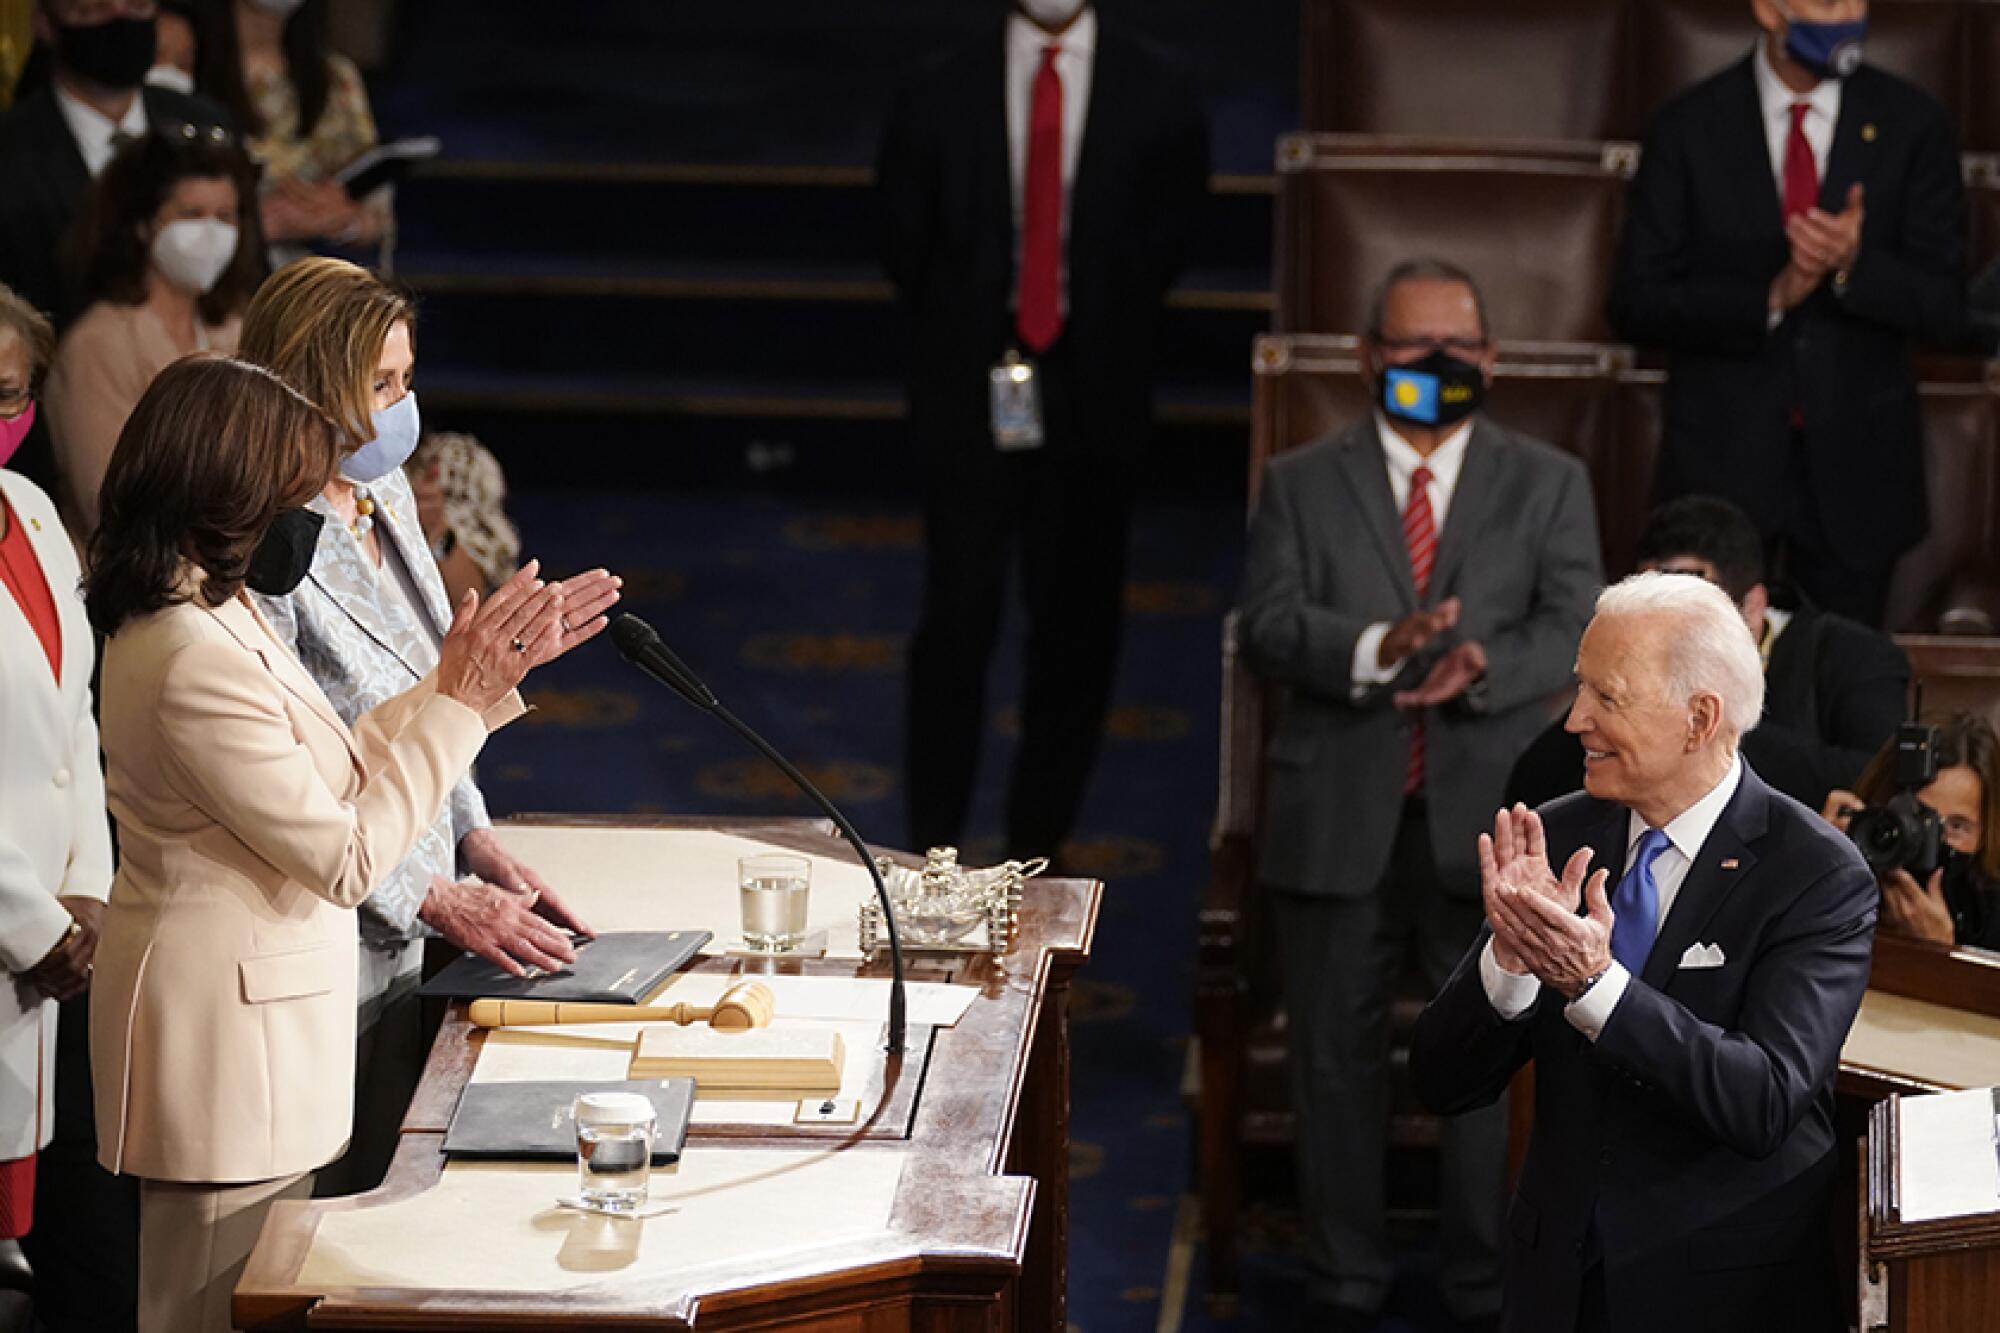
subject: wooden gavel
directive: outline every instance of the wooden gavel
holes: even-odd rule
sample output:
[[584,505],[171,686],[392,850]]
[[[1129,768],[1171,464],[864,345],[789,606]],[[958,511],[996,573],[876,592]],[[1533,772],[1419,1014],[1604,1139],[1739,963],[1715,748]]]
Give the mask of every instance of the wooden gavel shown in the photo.
[[751,979],[731,984],[710,1007],[682,1002],[671,1006],[647,1007],[606,1003],[544,1001],[491,998],[473,1000],[469,1008],[469,1019],[475,1026],[486,1028],[626,1022],[671,1022],[683,1025],[705,1022],[718,1031],[740,1031],[769,1026],[775,1013],[775,999],[768,987]]

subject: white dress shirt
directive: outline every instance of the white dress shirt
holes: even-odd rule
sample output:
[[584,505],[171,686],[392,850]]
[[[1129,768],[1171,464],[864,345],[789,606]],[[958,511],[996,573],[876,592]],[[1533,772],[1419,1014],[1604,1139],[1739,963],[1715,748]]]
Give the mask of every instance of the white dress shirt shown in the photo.
[[1074,183],[1085,129],[1092,78],[1098,22],[1094,8],[1088,5],[1061,36],[1053,36],[1016,11],[1011,11],[1007,22],[1005,91],[1017,274],[1020,260],[1029,124],[1032,113],[1034,85],[1046,47],[1052,44],[1061,47],[1054,64],[1062,87],[1062,236],[1065,242],[1062,277],[1062,308],[1067,311],[1067,243]]
[[[1380,411],[1375,414],[1378,436],[1385,457],[1394,506],[1399,519],[1409,501],[1411,480],[1418,467],[1428,467],[1432,476],[1427,488],[1436,532],[1441,536],[1472,432],[1471,418],[1452,431],[1426,459],[1395,431]],[[1368,688],[1392,681],[1403,666],[1401,659],[1384,668],[1377,662],[1381,642],[1392,626],[1388,621],[1369,625],[1357,638],[1351,670],[1351,689],[1357,696]]]
[[[1669,843],[1651,864],[1657,895],[1656,936],[1665,923],[1692,864],[1740,784],[1743,767],[1740,753],[1718,784],[1664,827]],[[1631,981],[1630,973],[1616,960],[1585,995],[1565,1006],[1565,1015],[1573,1026],[1595,1042]],[[1534,1004],[1542,984],[1534,977],[1510,973],[1498,964],[1490,938],[1480,957],[1481,980],[1490,1002],[1501,1017],[1512,1020],[1526,1013]],[[1628,814],[1628,838],[1624,865],[1628,868],[1647,825],[1635,811]],[[1607,885],[1607,898],[1614,886]]]
[[149,131],[143,96],[135,91],[125,115],[115,122],[67,91],[59,80],[54,80],[54,89],[58,108],[78,147],[88,173],[93,179],[99,176],[114,154],[113,137],[121,134],[135,138],[142,137]]
[[1792,105],[1805,100],[1810,108],[1803,121],[1802,131],[1813,155],[1816,178],[1823,183],[1842,101],[1842,80],[1835,78],[1823,79],[1806,94],[1798,94],[1785,85],[1771,65],[1767,41],[1759,39],[1753,67],[1772,166],[1775,187],[1782,202],[1784,186],[1784,166],[1790,131]]

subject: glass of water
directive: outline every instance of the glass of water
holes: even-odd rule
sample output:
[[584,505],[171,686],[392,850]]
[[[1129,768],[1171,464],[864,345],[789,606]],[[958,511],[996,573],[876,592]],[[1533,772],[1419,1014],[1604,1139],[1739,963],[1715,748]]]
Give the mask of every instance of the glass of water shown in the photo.
[[579,1192],[584,1206],[607,1212],[634,1212],[646,1203],[657,1116],[649,1097],[632,1092],[595,1092],[578,1095],[572,1107],[577,1140]]
[[743,939],[749,949],[768,952],[783,952],[798,948],[806,932],[810,861],[802,855],[768,854],[739,858],[739,885]]

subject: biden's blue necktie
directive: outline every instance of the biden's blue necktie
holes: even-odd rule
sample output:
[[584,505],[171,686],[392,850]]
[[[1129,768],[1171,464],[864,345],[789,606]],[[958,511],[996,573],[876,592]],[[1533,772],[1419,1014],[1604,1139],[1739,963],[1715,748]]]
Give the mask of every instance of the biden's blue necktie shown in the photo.
[[1635,977],[1641,972],[1654,943],[1658,918],[1658,892],[1652,869],[1653,863],[1671,844],[1664,831],[1649,828],[1643,834],[1635,850],[1632,861],[1617,886],[1611,901],[1614,918],[1611,946],[1613,957]]

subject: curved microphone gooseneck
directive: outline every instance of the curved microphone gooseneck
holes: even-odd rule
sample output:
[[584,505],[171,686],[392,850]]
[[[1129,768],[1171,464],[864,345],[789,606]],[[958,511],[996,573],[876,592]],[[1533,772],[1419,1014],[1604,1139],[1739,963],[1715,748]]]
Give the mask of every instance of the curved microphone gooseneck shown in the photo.
[[893,1056],[906,1050],[906,1001],[903,962],[895,912],[879,869],[851,823],[811,781],[755,731],[723,706],[715,694],[666,646],[656,631],[641,618],[626,612],[611,624],[611,638],[624,659],[667,687],[696,708],[721,720],[775,765],[831,819],[869,872],[881,908],[890,950],[892,977],[886,1049]]

